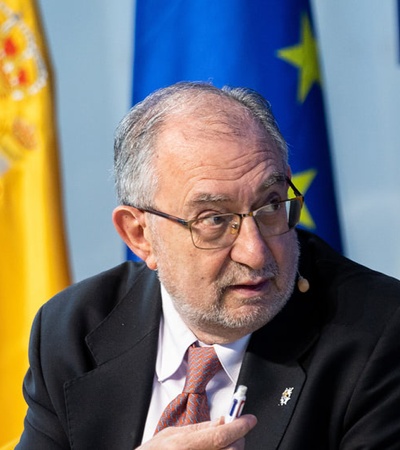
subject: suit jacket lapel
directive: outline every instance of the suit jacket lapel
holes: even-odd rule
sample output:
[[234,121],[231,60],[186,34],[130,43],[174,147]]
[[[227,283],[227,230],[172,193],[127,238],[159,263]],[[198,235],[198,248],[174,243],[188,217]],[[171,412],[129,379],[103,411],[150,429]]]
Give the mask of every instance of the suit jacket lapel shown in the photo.
[[256,415],[259,423],[246,438],[246,449],[261,448],[269,450],[278,448],[291,419],[306,379],[306,374],[301,364],[302,358],[318,337],[318,310],[315,306],[316,299],[312,292],[301,294],[296,292],[282,312],[271,322],[253,334],[244,358],[238,382],[248,387],[247,397],[244,412]]
[[90,352],[98,365],[96,369],[64,385],[71,445],[76,449],[97,448],[95,449],[124,448],[131,449],[140,444],[151,395],[155,362],[156,358],[159,324],[161,309],[160,292],[158,280],[154,275],[139,277],[126,297],[121,300],[112,312],[86,339]]
[[246,449],[261,448],[268,450],[276,449],[280,442],[288,425],[305,381],[305,375],[300,365],[294,363],[290,365],[283,365],[271,362],[262,362],[256,354],[248,352],[244,364],[244,369],[239,380],[239,384],[247,385],[248,389],[247,401],[245,406],[244,413],[250,413],[256,415],[258,422],[256,427],[246,438]]

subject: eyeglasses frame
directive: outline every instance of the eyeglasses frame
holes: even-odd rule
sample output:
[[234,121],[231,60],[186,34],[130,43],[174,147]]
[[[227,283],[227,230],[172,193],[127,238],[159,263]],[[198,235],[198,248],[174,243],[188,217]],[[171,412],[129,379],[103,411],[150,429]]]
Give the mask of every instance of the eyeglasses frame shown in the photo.
[[[194,243],[192,228],[192,224],[203,218],[198,218],[186,220],[173,215],[168,214],[151,208],[145,208],[129,205],[134,207],[143,212],[145,212],[162,217],[180,224],[186,228],[190,231],[193,244],[195,247],[204,250],[208,250],[222,248],[226,247],[213,247],[207,248],[199,247]],[[279,201],[275,203],[277,204],[286,202],[289,200],[297,200],[301,202],[300,208],[302,208],[304,203],[304,197],[299,190],[298,190],[289,177],[285,176],[285,180],[293,191],[295,195],[295,197]],[[241,221],[246,217],[254,217],[255,213],[260,209],[269,205],[265,205],[255,210],[245,213],[225,213],[230,214],[240,217]],[[238,235],[241,223],[241,222],[240,222],[237,233]],[[223,214],[215,214],[215,216],[225,215]],[[287,230],[290,231],[295,225]]]

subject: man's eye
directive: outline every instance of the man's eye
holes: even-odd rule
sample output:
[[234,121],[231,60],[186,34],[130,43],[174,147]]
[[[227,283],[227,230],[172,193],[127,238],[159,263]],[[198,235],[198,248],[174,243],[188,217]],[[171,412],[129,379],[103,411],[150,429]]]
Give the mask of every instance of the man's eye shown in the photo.
[[270,214],[280,210],[282,206],[282,203],[280,202],[273,202],[266,205],[259,210],[258,214]]
[[270,210],[272,211],[276,211],[280,209],[282,205],[280,202],[272,202],[272,203],[268,205]]
[[203,225],[209,227],[214,227],[221,226],[225,225],[230,222],[231,218],[231,216],[211,216],[200,219]]

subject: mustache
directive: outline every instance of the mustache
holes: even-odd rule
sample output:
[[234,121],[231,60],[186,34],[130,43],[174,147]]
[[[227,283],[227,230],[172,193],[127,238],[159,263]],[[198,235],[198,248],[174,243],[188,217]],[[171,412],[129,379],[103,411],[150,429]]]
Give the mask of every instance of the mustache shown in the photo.
[[240,285],[245,283],[258,282],[261,280],[264,280],[276,277],[279,272],[278,266],[272,263],[266,266],[261,269],[255,270],[245,266],[235,263],[233,265],[229,266],[224,272],[218,280],[217,285],[218,290],[222,291],[226,290],[229,286],[236,285]]

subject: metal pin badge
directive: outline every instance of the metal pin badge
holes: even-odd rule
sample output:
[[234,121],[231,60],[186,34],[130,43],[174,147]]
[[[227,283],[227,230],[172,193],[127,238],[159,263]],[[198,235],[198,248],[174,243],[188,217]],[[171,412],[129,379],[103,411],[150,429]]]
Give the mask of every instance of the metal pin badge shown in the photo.
[[283,392],[280,399],[280,406],[282,406],[287,405],[287,404],[291,398],[292,393],[294,389],[294,387],[289,387],[291,388],[286,388]]

